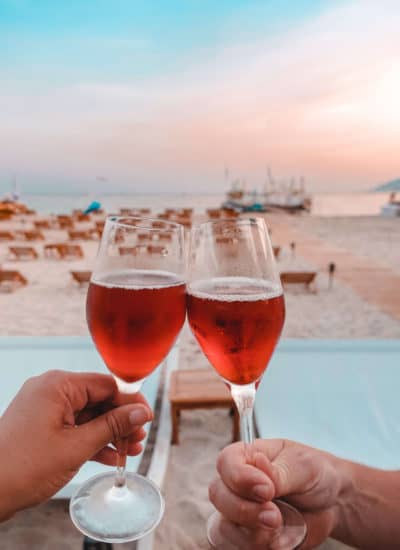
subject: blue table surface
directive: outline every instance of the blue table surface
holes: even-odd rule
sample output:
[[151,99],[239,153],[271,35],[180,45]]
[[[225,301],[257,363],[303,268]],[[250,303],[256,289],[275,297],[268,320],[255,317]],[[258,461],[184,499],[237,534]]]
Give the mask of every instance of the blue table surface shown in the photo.
[[400,401],[398,397],[400,389],[400,340],[387,340],[283,340],[279,345],[257,391],[255,415],[260,438],[286,438],[302,442],[331,452],[339,456],[384,469],[400,469]]

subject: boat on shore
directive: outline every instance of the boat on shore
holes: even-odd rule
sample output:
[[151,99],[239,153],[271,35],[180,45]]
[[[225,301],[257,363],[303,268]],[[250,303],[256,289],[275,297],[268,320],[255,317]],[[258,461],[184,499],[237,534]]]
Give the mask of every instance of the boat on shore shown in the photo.
[[389,200],[386,204],[381,207],[381,215],[387,217],[400,217],[400,200],[396,200],[396,192],[392,192],[390,195]]
[[282,185],[278,188],[274,185],[265,185],[262,192],[254,191],[248,192],[237,183],[233,183],[231,188],[227,194],[227,198],[222,207],[236,210],[242,212],[265,212],[277,210],[289,212],[305,211],[309,212],[311,210],[312,202],[311,196],[305,192],[304,179],[301,179],[299,187],[295,185],[294,180],[288,185]]

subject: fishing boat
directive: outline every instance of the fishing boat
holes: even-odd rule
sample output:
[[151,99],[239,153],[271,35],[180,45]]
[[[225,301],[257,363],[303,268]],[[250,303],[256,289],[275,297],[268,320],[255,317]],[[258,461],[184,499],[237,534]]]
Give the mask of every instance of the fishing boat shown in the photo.
[[234,182],[231,189],[227,192],[227,199],[222,206],[224,208],[231,208],[243,212],[250,212],[259,211],[263,212],[277,210],[282,210],[287,212],[306,211],[310,211],[312,203],[310,194],[306,194],[304,178],[301,178],[298,186],[293,177],[289,185],[284,182],[276,183],[270,175],[269,181],[266,182],[261,192],[254,190],[250,192],[246,191],[245,186],[240,186],[239,182]]

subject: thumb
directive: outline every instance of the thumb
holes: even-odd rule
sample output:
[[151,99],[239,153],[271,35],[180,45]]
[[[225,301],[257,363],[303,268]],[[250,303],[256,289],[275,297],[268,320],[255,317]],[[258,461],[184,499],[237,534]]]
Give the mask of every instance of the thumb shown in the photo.
[[87,460],[108,444],[129,436],[136,428],[151,420],[152,416],[149,408],[142,404],[130,404],[115,408],[76,428],[75,433],[79,439],[79,444],[82,454],[82,460]]
[[312,475],[314,472],[314,468],[310,468],[311,464],[302,446],[293,445],[283,449],[273,461],[273,474],[276,493],[275,494],[276,498],[292,495],[300,494],[309,488]]

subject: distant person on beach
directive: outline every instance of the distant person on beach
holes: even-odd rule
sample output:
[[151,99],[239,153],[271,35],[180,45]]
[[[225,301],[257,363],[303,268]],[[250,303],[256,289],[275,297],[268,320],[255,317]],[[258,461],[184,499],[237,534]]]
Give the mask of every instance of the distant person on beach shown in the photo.
[[227,447],[220,453],[217,464],[219,476],[209,487],[210,499],[221,515],[217,531],[218,539],[217,550],[266,550],[273,547],[273,540],[281,523],[280,512],[271,500],[275,498],[283,499],[297,508],[304,516],[308,532],[306,539],[300,548],[304,550],[315,548],[329,537],[363,550],[394,550],[400,548],[400,471],[383,471],[340,459],[328,453],[287,440],[258,440],[245,455],[243,443],[236,443]]
[[128,455],[138,455],[141,451],[141,441],[145,435],[143,425],[152,419],[152,413],[144,398],[140,394],[120,395],[115,382],[110,375],[51,371],[40,376],[29,379],[23,386],[0,419],[0,522],[8,519],[16,512],[47,500],[68,483],[86,461],[93,460],[109,465],[116,465],[117,451],[108,445],[125,437],[129,438]]

